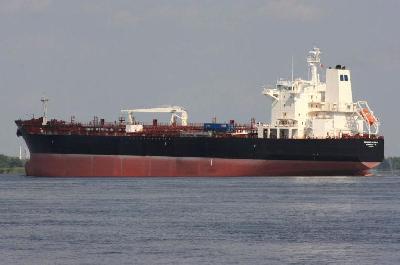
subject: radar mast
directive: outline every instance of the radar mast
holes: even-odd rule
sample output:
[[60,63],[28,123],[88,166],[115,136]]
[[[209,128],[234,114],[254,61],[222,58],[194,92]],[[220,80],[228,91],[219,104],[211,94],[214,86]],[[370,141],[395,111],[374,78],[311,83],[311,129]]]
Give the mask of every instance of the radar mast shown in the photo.
[[321,53],[319,48],[315,47],[314,47],[312,51],[309,51],[309,56],[307,57],[307,61],[309,65],[311,74],[311,80],[310,80],[313,85],[318,85],[319,83],[318,67],[320,66],[320,55]]

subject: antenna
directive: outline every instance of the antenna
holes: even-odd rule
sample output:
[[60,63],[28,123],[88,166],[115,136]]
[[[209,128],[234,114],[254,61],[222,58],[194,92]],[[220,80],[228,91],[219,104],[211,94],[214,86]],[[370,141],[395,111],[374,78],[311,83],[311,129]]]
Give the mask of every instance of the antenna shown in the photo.
[[293,83],[294,69],[293,59],[293,55],[292,54],[291,61],[291,87],[293,91]]
[[47,117],[47,104],[49,100],[47,97],[43,96],[42,96],[41,100],[43,107],[43,120],[42,125],[46,125],[48,120]]

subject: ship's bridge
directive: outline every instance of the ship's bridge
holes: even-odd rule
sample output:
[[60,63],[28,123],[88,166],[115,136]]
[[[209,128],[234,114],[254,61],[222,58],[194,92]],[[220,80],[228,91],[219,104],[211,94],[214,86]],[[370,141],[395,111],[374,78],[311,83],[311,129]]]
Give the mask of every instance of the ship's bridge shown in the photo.
[[274,87],[267,87],[263,89],[262,93],[272,99],[271,110],[271,124],[260,124],[259,137],[274,137],[278,138],[282,137],[295,138],[316,138],[337,137],[368,134],[369,135],[378,133],[379,122],[366,102],[362,101],[358,102],[353,102],[350,70],[341,65],[337,65],[333,68],[329,67],[326,71],[326,83],[320,81],[318,70],[321,68],[320,51],[317,47],[308,53],[307,61],[309,68],[310,80],[305,80],[300,78],[294,79],[292,74],[292,80],[279,79]]

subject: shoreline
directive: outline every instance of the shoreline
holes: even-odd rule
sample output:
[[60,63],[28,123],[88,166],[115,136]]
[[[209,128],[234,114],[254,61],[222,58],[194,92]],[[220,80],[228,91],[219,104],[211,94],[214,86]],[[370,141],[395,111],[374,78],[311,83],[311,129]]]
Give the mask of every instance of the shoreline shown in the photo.
[[3,167],[5,168],[0,168],[0,174],[25,174],[25,168],[23,167]]

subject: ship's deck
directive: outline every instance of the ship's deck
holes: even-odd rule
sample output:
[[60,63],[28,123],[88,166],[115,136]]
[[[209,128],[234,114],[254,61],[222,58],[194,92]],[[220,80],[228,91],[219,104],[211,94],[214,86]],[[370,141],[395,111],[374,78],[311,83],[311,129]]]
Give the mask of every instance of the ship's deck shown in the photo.
[[[257,129],[255,124],[234,124],[234,130],[222,132],[205,130],[203,123],[191,123],[185,126],[174,124],[143,124],[143,130],[136,132],[127,132],[125,121],[106,122],[102,119],[93,121],[88,123],[82,123],[73,121],[69,122],[53,119],[49,121],[46,125],[42,125],[43,119],[41,118],[33,118],[29,120],[19,120],[15,121],[19,129],[23,129],[28,134],[53,135],[66,135],[121,136],[134,137],[132,136],[165,137],[179,137],[181,136],[190,137],[241,138],[257,138]],[[361,134],[351,135],[344,134],[339,137],[325,137],[328,139],[347,139],[351,138],[358,139],[383,139],[383,136]],[[20,131],[16,134],[21,135]]]

